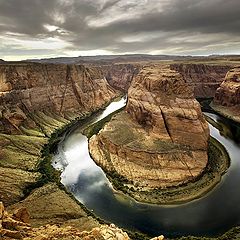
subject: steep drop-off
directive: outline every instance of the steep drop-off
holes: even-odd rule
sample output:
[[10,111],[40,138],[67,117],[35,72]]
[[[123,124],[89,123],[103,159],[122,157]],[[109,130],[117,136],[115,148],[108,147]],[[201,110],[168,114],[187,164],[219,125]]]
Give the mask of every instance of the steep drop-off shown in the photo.
[[215,110],[226,117],[227,117],[234,120],[238,122],[240,122],[240,67],[236,67],[227,73],[224,81],[217,90],[213,101],[211,105],[213,108]]
[[98,135],[93,136],[90,140],[90,151],[95,161],[108,172],[112,173],[116,173],[128,181],[129,185],[140,190],[152,190],[156,188],[163,188],[182,184],[194,179],[203,172],[207,164],[208,159],[207,152],[209,133],[208,125],[202,114],[199,103],[194,99],[192,91],[186,84],[180,74],[166,66],[160,65],[150,65],[142,68],[140,72],[134,79],[128,93],[128,101],[126,110],[114,116],[110,122],[105,125]]
[[41,116],[49,111],[54,114],[64,117],[66,119],[71,119],[77,116],[76,114],[92,112],[101,107],[117,94],[108,84],[99,71],[79,65],[58,65],[52,64],[48,65],[42,64],[19,64],[17,65],[0,65],[0,102],[1,100],[0,113],[1,118],[0,125],[0,131],[7,133],[21,133],[20,126],[33,127],[34,125],[33,121],[28,122],[29,117],[36,122]]
[[197,98],[207,98],[214,97],[216,90],[220,85],[222,83],[227,72],[228,71],[232,68],[231,65],[226,65],[216,64],[212,65],[196,63],[192,64],[173,64],[171,65],[171,69],[178,71],[182,76],[184,80],[186,83],[194,88],[194,96]]
[[114,64],[109,67],[106,75],[106,79],[111,86],[124,92],[127,92],[128,88],[129,88],[132,81],[134,77],[138,72],[140,67],[140,64]]
[[119,92],[113,89],[107,82],[100,71],[94,68],[77,65],[43,64],[15,63],[17,64],[6,64],[0,65],[0,199],[9,209],[16,203],[18,207],[27,207],[31,213],[31,223],[35,226],[48,223],[68,224],[85,229],[90,229],[98,225],[97,221],[87,215],[83,209],[67,194],[63,191],[55,184],[48,182],[53,180],[50,176],[52,170],[50,164],[51,157],[44,159],[41,158],[43,152],[42,149],[47,142],[52,133],[72,122],[76,118],[83,118],[103,107],[115,97],[119,95]]

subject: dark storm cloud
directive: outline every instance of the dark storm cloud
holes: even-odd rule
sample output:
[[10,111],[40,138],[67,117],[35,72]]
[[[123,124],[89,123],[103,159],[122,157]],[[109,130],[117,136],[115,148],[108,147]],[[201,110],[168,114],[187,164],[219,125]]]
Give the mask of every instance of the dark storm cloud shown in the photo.
[[[232,51],[240,52],[240,46],[237,46],[240,40],[240,20],[239,16],[240,0],[128,0],[19,0],[0,0],[0,32],[3,37],[7,32],[18,33],[35,40],[51,37],[55,37],[69,44],[64,50],[77,50],[81,51],[98,49],[107,50],[118,53],[125,52],[151,52],[155,50],[169,50],[171,54],[176,53],[184,53],[184,49],[189,53],[204,54],[213,52],[217,52],[222,49]],[[55,30],[49,30],[46,26],[56,26]],[[189,39],[185,38],[189,35]]]

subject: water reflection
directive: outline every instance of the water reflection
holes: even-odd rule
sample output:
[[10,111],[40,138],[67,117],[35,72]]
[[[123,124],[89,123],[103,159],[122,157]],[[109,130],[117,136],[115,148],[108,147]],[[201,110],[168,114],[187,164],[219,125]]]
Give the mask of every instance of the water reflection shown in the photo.
[[[210,125],[210,129],[211,135],[223,144],[229,153],[231,160],[231,166],[228,172],[224,176],[222,182],[203,198],[184,204],[172,206],[159,206],[139,203],[127,196],[115,193],[112,188],[102,169],[95,164],[89,155],[87,138],[76,129],[68,134],[65,139],[59,146],[59,151],[56,155],[54,161],[56,161],[55,167],[60,167],[64,169],[62,173],[62,182],[73,194],[79,201],[83,203],[97,215],[106,220],[128,229],[137,230],[153,235],[163,234],[167,236],[190,235],[203,235],[210,236],[222,233],[234,226],[240,224],[240,207],[239,203],[240,195],[239,183],[240,179],[239,168],[240,170],[239,152],[239,147],[235,140],[234,126],[228,124],[225,119],[214,114],[204,113],[219,125],[220,133],[217,128]],[[103,113],[93,120],[94,122],[98,121],[114,111],[125,105],[126,99],[122,99],[118,102],[112,103]],[[60,164],[67,161],[68,165]],[[59,162],[58,159],[65,159]]]

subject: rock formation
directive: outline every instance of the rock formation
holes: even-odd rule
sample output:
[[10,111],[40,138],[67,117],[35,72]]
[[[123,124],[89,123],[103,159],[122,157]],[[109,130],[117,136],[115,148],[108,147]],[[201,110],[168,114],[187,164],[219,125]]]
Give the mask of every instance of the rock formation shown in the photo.
[[227,73],[224,81],[217,90],[214,99],[213,103],[211,105],[217,112],[238,122],[240,122],[240,67],[236,67]]
[[189,85],[193,87],[194,87],[194,93],[195,97],[200,98],[205,98],[214,97],[216,90],[220,85],[222,83],[227,72],[228,71],[232,68],[231,65],[211,64],[213,65],[207,64],[196,63],[192,64],[177,64],[177,63],[171,65],[171,69],[178,71],[182,76],[185,82]]
[[[35,127],[34,121],[36,120],[48,111],[56,114],[68,120],[80,113],[86,113],[95,111],[108,102],[118,94],[109,86],[106,81],[97,70],[78,65],[36,64],[16,64],[14,65],[8,64],[6,65],[0,65],[0,99],[1,103],[0,110],[0,131],[7,133],[22,133],[20,126]],[[33,121],[28,120],[30,115]]]
[[[69,225],[88,230],[98,226],[98,222],[87,215],[83,209],[68,195],[55,184],[50,184],[46,171],[51,171],[50,166],[40,165],[46,160],[41,159],[42,153],[42,149],[47,142],[52,133],[66,125],[71,123],[75,118],[82,118],[103,107],[113,98],[118,96],[119,92],[113,89],[107,82],[98,69],[79,65],[43,64],[22,63],[8,63],[4,64],[0,64],[0,200],[10,209],[16,207],[20,208],[28,207],[31,213],[31,217],[30,221],[33,226],[50,223],[65,223]],[[50,157],[47,161],[51,161]]]
[[2,202],[0,202],[0,238],[3,240],[13,239],[32,240],[62,239],[69,240],[67,239],[86,240],[90,239],[95,240],[130,240],[127,233],[124,232],[113,224],[109,225],[100,225],[87,231],[80,230],[77,228],[69,226],[61,226],[58,224],[52,225],[48,224],[42,227],[34,228],[29,224],[29,220],[30,216],[26,208],[20,208],[15,210],[13,214],[8,213],[4,208]]
[[111,86],[116,89],[118,89],[124,92],[127,92],[128,88],[129,88],[132,81],[135,75],[137,74],[140,67],[140,65],[138,64],[114,64],[109,67],[106,75],[106,79]]
[[206,166],[208,159],[207,150],[209,135],[209,131],[207,123],[203,117],[199,103],[194,99],[192,91],[185,83],[181,75],[167,66],[159,65],[150,65],[142,68],[140,72],[134,79],[128,93],[128,101],[126,110],[114,116],[110,122],[105,125],[98,135],[93,136],[90,140],[90,151],[95,161],[108,172],[115,172],[128,180],[129,184],[135,187],[139,187],[143,190],[152,190],[155,188],[161,188],[178,185],[189,181],[200,175]]

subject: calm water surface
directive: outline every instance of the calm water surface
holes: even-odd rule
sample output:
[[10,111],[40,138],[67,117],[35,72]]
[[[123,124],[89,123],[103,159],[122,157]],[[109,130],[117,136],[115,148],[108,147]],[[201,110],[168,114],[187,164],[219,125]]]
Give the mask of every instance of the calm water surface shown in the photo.
[[[212,191],[202,198],[185,204],[170,206],[151,205],[139,203],[129,197],[119,194],[114,193],[109,182],[101,168],[97,166],[91,158],[88,151],[88,141],[87,137],[81,134],[81,126],[75,127],[66,134],[64,140],[58,145],[58,153],[54,156],[53,163],[54,167],[62,170],[61,180],[65,187],[71,191],[75,197],[89,209],[101,218],[124,228],[132,230],[137,230],[155,236],[161,234],[168,236],[194,235],[199,236],[213,236],[218,235],[228,230],[234,226],[240,225],[240,189],[239,185],[240,181],[240,150],[238,134],[238,128],[232,123],[221,117],[211,113],[205,113],[221,126],[221,131],[209,124],[211,135],[224,145],[230,156],[231,160],[231,165],[228,171],[223,177],[221,183],[216,186]],[[123,98],[117,102],[112,102],[102,113],[91,120],[92,122],[96,122],[122,107],[126,104],[126,99]]]

